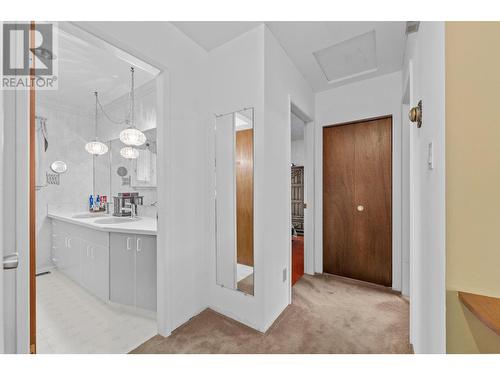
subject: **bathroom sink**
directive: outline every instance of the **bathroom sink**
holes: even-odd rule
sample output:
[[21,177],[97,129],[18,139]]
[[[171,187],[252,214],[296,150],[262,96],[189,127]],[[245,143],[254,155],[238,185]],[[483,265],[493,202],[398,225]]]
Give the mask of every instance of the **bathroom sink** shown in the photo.
[[72,218],[81,219],[91,218],[107,216],[107,214],[103,213],[79,213],[81,214],[76,214],[72,216]]
[[110,217],[108,218],[104,218],[98,219],[93,222],[96,224],[115,224],[131,222],[141,220],[141,218],[135,217],[136,218],[116,217]]

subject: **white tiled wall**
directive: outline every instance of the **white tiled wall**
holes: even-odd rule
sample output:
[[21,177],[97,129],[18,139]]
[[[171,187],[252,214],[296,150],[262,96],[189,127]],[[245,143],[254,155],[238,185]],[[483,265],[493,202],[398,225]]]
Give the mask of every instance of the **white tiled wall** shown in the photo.
[[50,221],[47,217],[47,208],[48,204],[54,205],[59,204],[74,207],[75,211],[81,211],[86,208],[88,197],[92,189],[92,157],[84,150],[84,145],[92,136],[93,127],[89,126],[92,122],[91,118],[82,112],[73,111],[63,108],[48,107],[37,103],[37,115],[47,118],[48,148],[43,158],[40,173],[50,172],[50,164],[56,160],[66,161],[68,167],[67,172],[60,176],[60,185],[48,185],[36,191],[37,209],[37,271],[39,272],[51,267],[51,230]]

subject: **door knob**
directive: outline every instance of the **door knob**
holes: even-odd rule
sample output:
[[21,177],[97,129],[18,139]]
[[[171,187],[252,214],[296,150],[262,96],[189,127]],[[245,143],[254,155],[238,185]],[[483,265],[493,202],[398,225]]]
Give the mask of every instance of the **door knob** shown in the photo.
[[415,123],[417,124],[417,128],[420,128],[422,124],[422,100],[420,100],[416,106],[410,109],[409,113],[409,117],[410,121]]
[[6,270],[12,269],[16,269],[18,268],[19,260],[18,253],[13,253],[3,257],[3,269]]
[[361,212],[364,211],[364,206],[362,205],[358,205],[357,207],[357,211]]

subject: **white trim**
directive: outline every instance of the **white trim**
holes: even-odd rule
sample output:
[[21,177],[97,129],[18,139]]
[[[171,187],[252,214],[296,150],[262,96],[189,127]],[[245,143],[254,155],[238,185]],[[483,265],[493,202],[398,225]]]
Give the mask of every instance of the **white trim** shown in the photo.
[[[367,75],[371,73],[374,73],[378,71],[378,68],[372,68],[361,72],[345,76],[337,79],[329,80],[327,81],[329,85],[330,84],[339,83],[350,79],[362,76]],[[325,75],[326,77],[326,72]]]
[[[304,272],[308,274],[314,274],[314,255],[315,251],[314,244],[315,231],[314,224],[315,201],[314,184],[314,172],[315,168],[314,161],[314,123],[311,117],[307,114],[294,103],[292,97],[288,95],[289,108],[288,115],[288,126],[286,131],[287,147],[287,156],[288,168],[290,168],[291,162],[291,114],[293,113],[305,123],[304,132],[305,158],[304,165],[304,191],[305,193],[304,200],[308,207],[304,211]],[[287,178],[287,183],[288,201],[290,203],[286,212],[289,231],[289,245],[288,274],[289,296],[289,304],[292,304],[292,237],[291,230],[292,226],[291,209],[291,178]]]
[[310,117],[306,123],[304,136],[305,152],[305,201],[307,205],[304,214],[304,273],[314,275],[315,240],[315,163],[315,123]]
[[16,277],[16,311],[17,327],[16,331],[17,349],[18,354],[30,352],[29,346],[30,338],[30,299],[29,248],[30,244],[29,237],[29,170],[29,91],[16,91],[15,96],[15,130],[16,147],[15,154],[15,159],[16,179],[15,177],[16,195],[15,199],[16,205],[15,231],[16,233],[16,249],[19,253],[19,264]]
[[[4,239],[3,214],[5,212],[4,203],[4,182],[3,173],[6,154],[4,156],[4,113],[3,90],[0,90],[0,161],[1,159],[0,166],[0,260],[3,260],[4,250],[3,251],[4,246],[3,239]],[[5,354],[4,337],[4,296],[3,265],[0,269],[0,354]],[[3,23],[0,21],[0,40],[3,40]]]
[[170,186],[168,183],[172,179],[171,155],[172,145],[170,111],[170,78],[166,70],[157,77],[157,112],[158,120],[157,124],[164,124],[164,126],[157,126],[157,144],[158,148],[157,171],[157,190],[158,212],[157,236],[157,311],[158,333],[163,336],[170,336],[172,328],[172,320],[171,305],[167,302],[171,301],[172,289],[171,269],[172,265],[172,237],[169,232],[172,227],[173,216],[169,214],[167,208],[172,206],[172,194]]

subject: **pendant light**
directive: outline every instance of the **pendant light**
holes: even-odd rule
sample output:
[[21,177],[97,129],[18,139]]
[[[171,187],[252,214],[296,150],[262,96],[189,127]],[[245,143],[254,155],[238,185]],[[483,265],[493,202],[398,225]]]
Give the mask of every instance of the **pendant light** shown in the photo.
[[139,153],[137,149],[133,147],[128,146],[126,147],[121,148],[120,153],[121,156],[127,159],[137,159],[139,155]]
[[98,93],[94,91],[96,101],[95,110],[95,140],[90,142],[87,142],[85,146],[85,150],[89,153],[93,155],[102,155],[108,152],[108,146],[102,142],[98,141],[97,135],[98,117]]
[[146,141],[146,137],[144,133],[135,127],[135,121],[134,114],[135,110],[134,75],[134,69],[135,68],[131,67],[131,81],[130,104],[131,105],[130,112],[130,118],[129,125],[126,129],[122,130],[119,136],[121,142],[128,146],[139,146],[143,145]]

